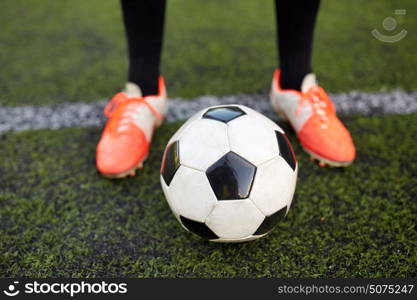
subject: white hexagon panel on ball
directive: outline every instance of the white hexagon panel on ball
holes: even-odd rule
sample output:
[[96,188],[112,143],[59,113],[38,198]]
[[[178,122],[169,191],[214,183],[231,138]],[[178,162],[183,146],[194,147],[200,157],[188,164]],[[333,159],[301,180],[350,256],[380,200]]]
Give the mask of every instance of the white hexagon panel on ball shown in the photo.
[[228,200],[218,201],[215,207],[208,217],[205,223],[220,239],[225,239],[234,240],[245,239],[252,235],[258,229],[265,217],[254,205],[250,200],[246,199],[244,200]]
[[277,156],[279,152],[274,130],[269,126],[265,126],[265,123],[248,115],[236,119],[228,123],[228,134],[231,150],[241,156],[255,165],[258,165]]
[[180,166],[169,186],[170,194],[170,200],[176,211],[179,215],[198,222],[204,222],[207,217],[214,207],[217,201],[216,197],[211,188],[205,173],[185,166]]
[[215,121],[208,119],[200,119],[195,121],[182,132],[182,135],[179,141],[180,145],[180,156],[181,164],[198,170],[204,171],[213,163],[229,151],[229,146],[227,134],[227,127],[224,123]]
[[257,166],[257,171],[250,195],[250,198],[262,213],[267,216],[271,215],[286,206],[288,211],[291,204],[296,186],[297,170],[293,170],[281,156],[274,157],[275,158]]

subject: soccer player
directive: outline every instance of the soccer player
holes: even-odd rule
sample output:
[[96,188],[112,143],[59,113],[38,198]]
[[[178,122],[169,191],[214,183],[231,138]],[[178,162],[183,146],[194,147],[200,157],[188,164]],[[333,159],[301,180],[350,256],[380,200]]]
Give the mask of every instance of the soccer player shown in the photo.
[[[143,0],[139,1],[121,0],[125,29],[127,38],[129,61],[128,81],[123,91],[115,95],[106,106],[105,111],[108,120],[97,147],[96,160],[97,169],[106,177],[122,177],[135,174],[135,170],[141,167],[148,155],[154,129],[161,124],[167,109],[167,97],[164,80],[160,73],[160,62],[166,0]],[[350,165],[355,157],[355,148],[349,132],[337,117],[333,103],[324,90],[318,84],[311,68],[313,34],[320,0],[275,0],[280,69],[276,69],[273,75],[270,96],[273,108],[292,125],[304,150],[322,166],[344,167]]]

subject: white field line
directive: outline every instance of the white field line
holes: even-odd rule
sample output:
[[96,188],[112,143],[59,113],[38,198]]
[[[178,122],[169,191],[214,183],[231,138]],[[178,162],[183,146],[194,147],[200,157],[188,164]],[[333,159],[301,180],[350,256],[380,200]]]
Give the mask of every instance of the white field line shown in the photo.
[[[7,131],[17,131],[48,128],[55,129],[74,127],[95,127],[102,126],[104,122],[103,110],[106,101],[102,100],[97,102],[87,103],[82,102],[74,103],[67,103],[45,106],[29,106],[9,107],[0,105],[0,133]],[[417,112],[417,91],[407,92],[400,90],[396,90],[388,92],[355,92],[331,94],[332,98],[340,115],[358,114],[362,115],[387,114],[408,114]],[[202,108],[214,105],[235,103],[249,106],[275,120],[278,119],[270,107],[268,94],[241,94],[228,96],[202,96],[195,99],[185,99],[175,98],[169,100],[169,111],[167,117],[168,122],[186,119]]]

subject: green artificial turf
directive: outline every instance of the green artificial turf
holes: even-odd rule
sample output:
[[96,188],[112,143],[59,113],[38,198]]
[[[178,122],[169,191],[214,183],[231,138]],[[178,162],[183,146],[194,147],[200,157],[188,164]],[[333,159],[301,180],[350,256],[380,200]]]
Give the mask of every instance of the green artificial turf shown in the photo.
[[[0,104],[14,105],[29,104],[46,104],[62,102],[93,101],[109,97],[120,88],[125,80],[127,64],[126,49],[120,9],[118,1],[83,0],[26,0],[12,1],[3,1],[0,13]],[[204,94],[227,94],[259,92],[268,90],[272,72],[277,64],[273,1],[231,0],[202,1],[174,0],[168,2],[165,40],[162,67],[171,96],[192,97]],[[417,26],[417,4],[415,0],[355,1],[336,1],[324,0],[318,21],[314,57],[314,68],[324,85],[329,91],[372,90],[384,90],[396,88],[414,90],[417,85],[417,59],[416,52],[417,36],[414,30]],[[410,32],[402,41],[392,44],[380,43],[370,33],[372,29],[379,29],[382,34],[393,35],[382,28],[382,21],[389,16],[397,18],[398,26],[394,33],[406,28]],[[394,16],[394,9],[407,9],[406,16]]]
[[216,244],[203,241],[182,229],[170,211],[159,185],[159,171],[161,155],[168,139],[181,124],[166,124],[157,131],[153,148],[145,167],[136,177],[120,180],[109,180],[102,177],[95,171],[95,146],[100,129],[86,129],[44,130],[0,135],[0,276],[21,276],[42,277],[46,276],[101,277],[117,276],[128,277],[378,277],[417,277],[417,233],[416,229],[417,199],[416,127],[417,115],[374,117],[351,117],[343,119],[351,131],[357,146],[358,158],[354,165],[346,169],[323,169],[312,163],[302,151],[288,125],[283,126],[289,133],[299,161],[299,177],[294,204],[287,218],[268,236],[256,241],[240,244]]

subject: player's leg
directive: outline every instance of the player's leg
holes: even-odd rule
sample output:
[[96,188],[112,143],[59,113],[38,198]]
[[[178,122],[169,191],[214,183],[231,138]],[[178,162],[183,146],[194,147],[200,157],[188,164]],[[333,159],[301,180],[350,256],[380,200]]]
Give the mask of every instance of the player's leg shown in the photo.
[[163,33],[165,6],[165,0],[122,0],[121,2],[128,45],[129,63],[128,81],[124,90],[113,97],[105,108],[105,113],[108,119],[100,140],[97,146],[96,159],[97,170],[107,177],[124,177],[128,175],[134,175],[136,169],[142,167],[144,161],[148,155],[154,129],[161,123],[166,111],[166,92],[164,82],[159,70]]
[[162,47],[165,9],[166,4],[164,0],[121,0],[123,18],[128,46],[129,63],[128,80],[140,86],[143,96],[151,94],[157,94],[158,88],[158,78],[160,74],[160,59]]
[[276,0],[276,10],[279,54],[281,70],[275,70],[271,88],[271,102],[276,111],[283,117],[289,120],[296,132],[302,146],[313,158],[319,160],[321,166],[327,165],[332,166],[349,166],[355,158],[355,148],[350,135],[348,131],[338,118],[333,103],[324,90],[318,84],[315,76],[311,71],[311,65],[313,34],[320,0]]
[[278,35],[277,40],[279,52],[281,75],[281,87],[285,89],[293,89],[300,90],[302,81],[307,74],[311,72],[311,66],[312,48],[314,29],[320,0],[306,0],[302,1],[298,0],[276,0],[275,2],[277,29]]

